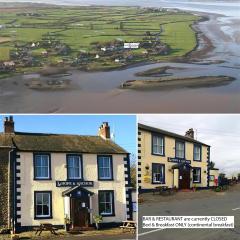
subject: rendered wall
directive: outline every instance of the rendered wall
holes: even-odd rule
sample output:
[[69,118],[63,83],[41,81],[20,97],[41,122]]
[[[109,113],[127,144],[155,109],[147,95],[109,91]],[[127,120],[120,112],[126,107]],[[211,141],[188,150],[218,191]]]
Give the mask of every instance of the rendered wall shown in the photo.
[[[139,186],[143,189],[151,189],[157,186],[162,186],[175,187],[177,181],[176,176],[173,176],[173,171],[170,171],[175,163],[168,162],[168,157],[175,158],[175,138],[169,136],[165,136],[165,156],[152,155],[152,133],[147,131],[141,130],[138,131],[142,133],[139,136],[139,143],[141,147],[139,147],[139,155],[141,159],[139,159],[140,165],[139,167],[141,176]],[[185,142],[185,159],[191,160],[191,167],[201,167],[201,183],[193,183],[198,187],[207,187],[207,146],[202,145],[202,162],[193,161],[193,150],[194,144],[190,142]],[[165,164],[165,184],[152,184],[152,163],[160,163]],[[146,166],[150,167],[147,171]],[[192,182],[192,171],[191,173],[191,181]],[[194,185],[191,182],[191,187]]]
[[[210,170],[210,176],[214,176],[215,179],[218,179],[219,175],[219,170]],[[216,183],[215,182],[210,180],[209,182],[209,186],[211,187],[216,186]]]
[[[21,226],[29,226],[38,225],[42,222],[46,222],[46,220],[34,220],[34,191],[39,191],[43,190],[48,191],[52,191],[52,209],[53,219],[48,219],[47,222],[57,225],[64,225],[64,197],[62,197],[62,192],[70,188],[60,187],[56,187],[56,180],[67,180],[66,154],[62,153],[52,153],[51,158],[52,180],[37,181],[33,180],[33,153],[19,152],[20,158],[17,160],[21,162],[21,169],[18,175],[20,179],[17,184],[21,184],[20,192],[21,190],[21,196],[17,197],[22,200],[18,205],[22,210],[18,212],[21,216],[18,220],[21,224]],[[98,181],[97,166],[97,154],[83,154],[83,174],[84,180],[94,181],[94,187],[86,187],[89,191],[93,192],[92,201],[93,215],[98,215],[98,190],[114,190],[115,208],[115,217],[104,217],[102,222],[120,222],[126,219],[126,198],[124,166],[124,160],[125,155],[113,155],[113,175],[114,181]]]

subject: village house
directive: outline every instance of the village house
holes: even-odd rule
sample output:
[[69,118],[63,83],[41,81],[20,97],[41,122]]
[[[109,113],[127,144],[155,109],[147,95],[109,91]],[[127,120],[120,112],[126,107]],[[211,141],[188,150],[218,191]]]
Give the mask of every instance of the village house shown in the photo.
[[38,226],[42,223],[49,223],[59,228],[63,228],[66,218],[71,221],[73,230],[80,230],[87,229],[94,224],[94,216],[102,215],[103,219],[102,226],[111,226],[118,225],[124,220],[133,218],[130,181],[130,162],[128,153],[110,139],[110,127],[106,121],[100,126],[97,136],[73,135],[18,132],[14,130],[14,122],[12,117],[6,117],[4,121],[4,132],[0,134],[0,178],[1,182],[0,195],[0,225],[10,225],[17,232],[31,230],[34,226]]
[[0,72],[10,72],[15,71],[15,69],[16,65],[14,61],[7,61],[3,62],[0,62]]
[[142,192],[151,191],[158,186],[165,186],[170,188],[185,189],[197,188],[202,189],[215,186],[213,180],[218,178],[218,169],[211,169],[210,164],[210,146],[195,139],[193,129],[189,129],[184,136],[149,126],[138,124],[138,177],[139,191]]

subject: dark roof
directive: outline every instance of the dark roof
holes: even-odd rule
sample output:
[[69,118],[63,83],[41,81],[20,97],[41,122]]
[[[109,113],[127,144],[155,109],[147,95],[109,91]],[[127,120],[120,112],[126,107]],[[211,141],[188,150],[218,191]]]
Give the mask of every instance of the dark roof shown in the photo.
[[62,192],[62,196],[69,196],[71,194],[76,192],[77,191],[81,191],[86,193],[87,194],[93,195],[94,193],[80,186],[76,186],[72,188],[70,188]]
[[175,138],[182,139],[186,141],[200,144],[207,146],[211,146],[196,140],[189,137],[188,137],[174,133],[173,132],[165,131],[165,130],[153,127],[142,124],[139,123],[138,126],[139,129],[142,130],[146,130],[146,131],[158,133],[168,136]]
[[220,170],[217,168],[210,168],[210,170]]
[[192,168],[191,164],[185,163],[176,163],[178,164],[174,164],[172,167],[172,169],[177,169],[181,168],[185,166],[191,168]]
[[13,145],[20,151],[24,151],[57,152],[88,153],[105,154],[124,154],[128,153],[121,147],[112,141],[110,140],[105,140],[99,136],[70,135],[66,134],[54,134],[32,133],[16,132],[13,134],[8,134],[0,133],[0,145],[8,146]]
[[0,134],[0,146],[5,147],[12,147],[13,145],[12,139],[12,135],[10,134]]

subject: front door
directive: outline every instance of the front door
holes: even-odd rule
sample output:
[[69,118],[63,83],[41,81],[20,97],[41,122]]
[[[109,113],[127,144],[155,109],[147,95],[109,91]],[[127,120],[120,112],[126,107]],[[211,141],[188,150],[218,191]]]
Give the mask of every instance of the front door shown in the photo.
[[190,187],[190,167],[189,167],[185,165],[180,168],[179,169],[179,189],[189,189]]
[[71,198],[71,217],[73,225],[73,227],[88,227],[89,225],[89,214],[88,209],[89,205],[88,203],[88,199],[75,198]]

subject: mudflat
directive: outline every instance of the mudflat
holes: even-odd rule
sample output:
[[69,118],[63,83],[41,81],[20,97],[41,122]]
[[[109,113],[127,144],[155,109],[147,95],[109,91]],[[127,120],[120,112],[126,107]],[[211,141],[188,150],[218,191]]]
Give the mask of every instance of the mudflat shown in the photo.
[[227,76],[201,76],[199,77],[177,78],[164,78],[153,80],[130,80],[123,83],[121,87],[124,89],[129,89],[145,91],[146,90],[162,90],[180,88],[191,88],[208,87],[219,86],[228,84],[233,81],[235,80],[235,78]]

